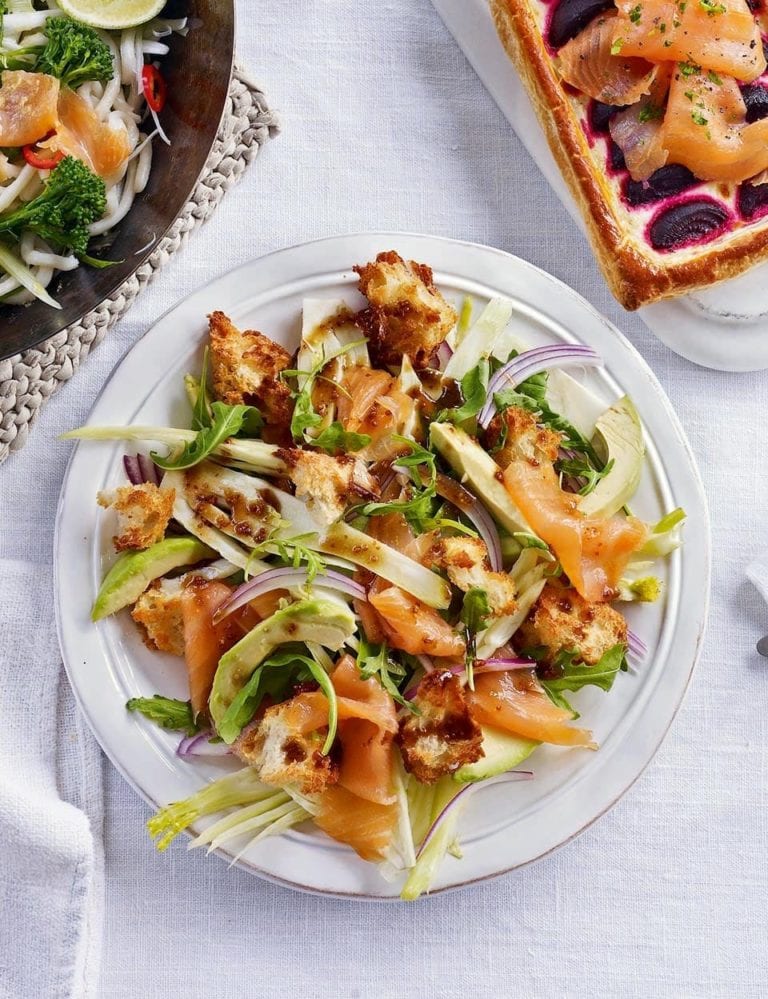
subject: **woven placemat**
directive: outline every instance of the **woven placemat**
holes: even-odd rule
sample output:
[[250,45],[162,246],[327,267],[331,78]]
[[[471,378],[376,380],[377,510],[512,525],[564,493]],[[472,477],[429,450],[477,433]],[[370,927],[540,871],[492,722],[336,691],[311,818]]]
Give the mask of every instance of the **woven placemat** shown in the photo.
[[13,452],[24,446],[45,402],[74,375],[91,350],[99,344],[109,330],[126,312],[144,287],[149,284],[168,260],[183,244],[190,233],[211,216],[227,190],[238,181],[263,144],[278,131],[277,116],[269,108],[261,90],[241,69],[235,68],[227,104],[217,138],[206,165],[206,170],[178,219],[150,257],[113,297],[105,301],[76,324],[65,329],[39,346],[0,362],[0,464]]

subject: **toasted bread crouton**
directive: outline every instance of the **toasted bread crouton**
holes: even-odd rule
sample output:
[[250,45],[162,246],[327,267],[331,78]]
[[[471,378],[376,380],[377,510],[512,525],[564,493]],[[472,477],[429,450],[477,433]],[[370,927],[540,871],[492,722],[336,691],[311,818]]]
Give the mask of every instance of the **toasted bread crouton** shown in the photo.
[[175,499],[175,490],[171,488],[163,488],[151,483],[144,483],[140,485],[121,486],[111,493],[100,492],[97,497],[100,506],[113,509],[118,516],[118,532],[113,539],[115,550],[145,549],[162,540],[171,517]]
[[439,539],[430,550],[431,557],[438,566],[446,571],[451,582],[464,592],[477,588],[485,590],[493,617],[513,614],[517,607],[515,582],[510,575],[504,572],[491,571],[485,543],[480,538],[462,537],[452,537]]
[[493,420],[489,428],[489,434],[503,441],[502,447],[492,455],[499,466],[504,469],[514,460],[521,458],[532,463],[553,462],[557,459],[562,440],[561,434],[538,425],[534,414],[524,409],[513,406],[507,408]]
[[398,738],[406,770],[423,783],[432,783],[460,768],[464,764],[474,762],[483,757],[482,731],[470,712],[464,690],[458,677],[449,672],[434,671],[422,680],[413,703],[421,711],[420,715],[410,714],[401,720]]
[[520,629],[519,636],[524,646],[544,646],[547,651],[547,661],[551,662],[561,650],[577,651],[585,664],[594,665],[613,646],[627,641],[627,623],[623,616],[609,604],[586,601],[575,589],[562,587],[551,583],[545,587],[527,620]]
[[184,656],[184,634],[182,604],[182,585],[179,579],[161,579],[153,582],[137,600],[131,612],[132,619],[141,626],[145,637],[145,643],[151,648],[180,656]]
[[210,348],[214,393],[219,400],[232,405],[241,404],[254,405],[260,410],[267,425],[283,427],[290,423],[293,407],[290,389],[279,376],[281,371],[290,365],[291,355],[282,347],[260,332],[253,330],[240,331],[223,312],[214,312],[209,316]]
[[323,755],[321,751],[325,737],[322,732],[302,733],[293,729],[287,719],[289,701],[268,708],[259,720],[246,727],[233,745],[234,752],[242,761],[256,768],[262,781],[267,784],[278,786],[293,785],[304,794],[319,793],[339,781],[339,764],[331,755]]
[[457,321],[456,311],[443,297],[434,285],[432,271],[428,266],[411,261],[406,262],[394,251],[379,253],[375,262],[353,268],[359,275],[359,289],[371,304],[371,321],[366,324],[372,353],[375,363],[381,366],[401,363],[403,355],[408,355],[417,368],[426,366],[437,347],[442,343]]
[[310,511],[329,525],[339,519],[350,504],[373,499],[378,495],[379,487],[377,482],[360,459],[350,455],[334,457],[318,451],[312,452],[299,449],[283,449],[277,452],[287,466],[289,476],[295,487],[297,497],[304,499]]

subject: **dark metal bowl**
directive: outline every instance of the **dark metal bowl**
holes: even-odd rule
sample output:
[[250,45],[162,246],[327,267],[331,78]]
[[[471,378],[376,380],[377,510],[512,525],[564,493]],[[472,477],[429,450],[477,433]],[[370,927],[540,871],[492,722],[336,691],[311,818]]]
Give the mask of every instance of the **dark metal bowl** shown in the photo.
[[[100,242],[98,254],[122,262],[102,271],[83,265],[75,271],[61,274],[48,289],[63,307],[57,311],[39,301],[23,307],[0,305],[0,359],[36,345],[75,322],[113,294],[141,266],[181,212],[204,169],[224,111],[232,72],[234,37],[234,0],[190,0],[184,4],[193,25],[186,38],[174,35],[170,41],[170,51],[161,64],[169,86],[169,97],[160,120],[171,142],[170,146],[155,138],[153,163],[148,187],[136,199],[129,214],[110,235],[108,246],[102,251]],[[169,6],[180,7],[178,1]]]

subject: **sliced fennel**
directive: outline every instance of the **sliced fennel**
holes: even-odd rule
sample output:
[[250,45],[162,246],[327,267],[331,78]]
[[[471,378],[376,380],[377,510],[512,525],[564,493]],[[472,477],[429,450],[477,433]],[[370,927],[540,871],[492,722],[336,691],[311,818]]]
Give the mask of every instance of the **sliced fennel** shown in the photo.
[[404,871],[412,868],[416,862],[416,854],[410,813],[407,786],[410,779],[404,770],[401,759],[398,754],[394,768],[393,790],[396,796],[397,822],[392,842],[387,851],[385,859],[379,865],[379,871],[386,880],[392,881]]
[[259,840],[282,832],[287,828],[305,820],[310,817],[308,812],[294,801],[288,793],[281,789],[271,788],[271,794],[224,817],[210,826],[188,844],[189,850],[207,845],[209,853],[224,846],[231,841],[245,836],[249,837],[247,844],[233,857],[233,863],[240,858],[245,850]]
[[172,803],[158,811],[146,824],[158,850],[164,851],[175,837],[199,818],[234,807],[246,805],[272,798],[276,793],[275,788],[261,782],[252,768],[248,767],[214,781],[184,800]]
[[[464,802],[458,802],[445,816],[433,831],[426,845],[418,852],[416,861],[402,889],[400,897],[404,900],[414,900],[428,890],[433,882],[439,866],[447,853],[454,843],[458,821],[469,797],[466,793]],[[445,777],[432,786],[426,786],[424,790],[430,806],[427,832],[421,836],[421,843],[445,808],[467,786],[453,782],[450,777]],[[419,810],[421,825],[427,809],[422,806]],[[412,802],[417,796],[418,792],[414,792],[411,797]]]
[[682,508],[678,508],[664,517],[652,528],[648,538],[638,554],[651,557],[665,557],[681,546],[682,542],[682,526],[686,516],[685,512]]
[[320,551],[341,557],[369,569],[393,584],[401,588],[430,606],[442,609],[448,607],[451,599],[451,590],[449,584],[435,573],[395,549],[376,540],[347,524],[341,522],[331,526],[319,544]]
[[[108,426],[100,427],[81,427],[61,435],[61,439],[150,441],[165,444],[172,448],[192,442],[197,436],[196,431],[165,427],[134,425],[123,427]],[[243,440],[229,439],[215,448],[213,453],[220,457],[240,462],[245,466],[263,474],[278,473],[285,471],[285,464],[277,455],[278,448],[259,440]]]
[[502,333],[509,322],[513,312],[513,306],[510,300],[502,298],[493,298],[485,307],[475,322],[462,338],[444,370],[444,375],[458,381],[480,362],[482,357],[489,356],[496,340]]
[[0,268],[17,281],[36,298],[55,309],[59,310],[63,307],[48,293],[43,285],[39,282],[30,268],[6,246],[0,242]]
[[511,638],[521,626],[546,584],[546,578],[544,578],[545,566],[540,566],[531,570],[520,582],[526,586],[521,591],[518,600],[518,607],[514,614],[497,618],[477,637],[477,658],[488,658]]

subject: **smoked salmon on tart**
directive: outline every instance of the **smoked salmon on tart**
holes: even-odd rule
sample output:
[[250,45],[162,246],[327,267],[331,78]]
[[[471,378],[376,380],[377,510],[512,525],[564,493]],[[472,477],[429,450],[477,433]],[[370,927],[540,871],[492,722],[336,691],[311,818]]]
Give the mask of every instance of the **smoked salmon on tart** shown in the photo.
[[[543,744],[554,754],[599,751],[592,718],[576,714],[583,686],[610,691],[643,643],[630,632],[622,608],[659,599],[664,588],[654,564],[679,546],[683,511],[675,510],[657,524],[644,521],[637,496],[646,454],[641,420],[629,397],[604,401],[560,368],[601,366],[600,356],[581,344],[510,348],[511,302],[494,298],[472,319],[472,301],[450,303],[435,285],[429,267],[389,251],[358,269],[365,308],[354,313],[341,301],[305,301],[301,341],[293,355],[259,330],[240,330],[221,312],[212,313],[203,371],[185,376],[192,429],[138,426],[81,428],[67,437],[142,442],[163,448],[124,459],[129,483],[98,497],[114,525],[115,560],[94,602],[94,622],[129,609],[149,647],[179,657],[178,674],[188,683],[188,700],[156,694],[129,700],[128,708],[181,735],[177,753],[187,761],[216,755],[233,771],[185,800],[165,806],[148,824],[160,848],[203,817],[213,817],[192,844],[228,848],[237,857],[253,843],[305,822],[400,882],[404,900],[428,891],[448,851],[455,853],[461,810],[483,786],[532,778],[521,766]],[[659,87],[670,88],[670,74],[633,65],[622,86],[650,74]]]
[[490,0],[497,30],[528,91],[551,148],[585,220],[594,251],[615,296],[628,310],[687,292],[739,274],[768,257],[768,19],[764,0],[521,0]]

